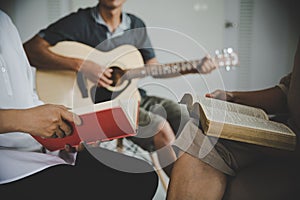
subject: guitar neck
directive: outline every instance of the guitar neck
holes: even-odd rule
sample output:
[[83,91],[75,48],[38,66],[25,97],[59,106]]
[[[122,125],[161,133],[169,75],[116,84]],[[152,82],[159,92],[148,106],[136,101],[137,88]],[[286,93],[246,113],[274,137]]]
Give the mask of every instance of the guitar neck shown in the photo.
[[151,76],[155,78],[163,78],[181,76],[179,75],[194,73],[199,73],[198,69],[202,62],[201,60],[194,60],[192,61],[178,62],[163,64],[151,64],[145,65],[145,67],[136,68],[128,70],[125,75],[127,80],[128,79],[139,78],[143,78],[149,76]]

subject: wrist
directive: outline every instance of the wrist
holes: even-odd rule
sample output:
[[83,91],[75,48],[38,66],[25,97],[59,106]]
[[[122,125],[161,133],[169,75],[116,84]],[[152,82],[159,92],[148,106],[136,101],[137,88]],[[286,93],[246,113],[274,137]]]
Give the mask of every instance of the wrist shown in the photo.
[[30,116],[26,116],[26,112],[25,109],[23,110],[13,110],[13,112],[11,116],[11,121],[14,122],[14,121],[18,123],[13,123],[15,131],[14,129],[14,131],[21,132],[27,132],[26,127],[25,129],[25,124],[29,122],[27,121],[30,120]]
[[80,71],[82,63],[83,63],[83,60],[76,58],[72,58],[72,62],[70,62],[71,64],[70,68],[75,71],[78,72]]
[[227,90],[226,95],[226,101],[231,102],[235,102],[235,100],[234,97],[235,99],[234,92],[228,92]]

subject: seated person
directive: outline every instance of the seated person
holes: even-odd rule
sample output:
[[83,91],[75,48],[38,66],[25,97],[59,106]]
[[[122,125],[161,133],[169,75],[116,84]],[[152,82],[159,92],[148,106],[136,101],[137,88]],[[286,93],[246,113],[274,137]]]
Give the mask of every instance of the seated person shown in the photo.
[[[267,159],[279,162],[284,163],[288,160],[299,161],[299,141],[295,151],[288,151],[271,148],[266,147],[210,137],[205,136],[194,124],[189,122],[185,127],[179,138],[173,144],[184,152],[182,156],[175,162],[171,177],[167,198],[168,200],[179,199],[203,199],[207,200],[212,199],[222,199],[226,190],[227,182],[228,177],[233,177],[236,173],[241,171],[250,165],[262,162]],[[300,129],[300,108],[299,104],[300,100],[300,41],[299,41],[294,61],[293,71],[287,76],[281,79],[280,84],[274,87],[258,91],[240,92],[233,92],[218,90],[205,96],[220,99],[261,108],[270,114],[283,113],[287,112],[289,117],[286,124],[297,134],[297,140],[299,140]],[[289,194],[281,194],[284,196],[277,196],[278,199],[295,199]],[[212,149],[205,155],[200,154],[201,149]],[[213,140],[216,144],[212,145]]]
[[73,148],[67,145],[65,150],[52,152],[46,150],[30,135],[45,137],[64,137],[70,135],[72,131],[68,124],[72,122],[78,122],[78,118],[68,111],[64,106],[56,105],[43,105],[34,92],[32,84],[32,78],[30,66],[23,49],[21,41],[17,31],[10,18],[0,10],[0,65],[1,69],[0,88],[0,188],[1,196],[11,199],[21,198],[26,199],[76,199],[80,198],[87,199],[98,197],[102,199],[119,199],[120,194],[125,199],[152,199],[157,189],[158,178],[152,167],[143,161],[104,149],[88,147],[93,154],[111,161],[111,164],[122,164],[124,169],[134,167],[144,168],[148,173],[130,173],[119,171],[105,165],[89,154],[86,149],[79,152],[73,152]]

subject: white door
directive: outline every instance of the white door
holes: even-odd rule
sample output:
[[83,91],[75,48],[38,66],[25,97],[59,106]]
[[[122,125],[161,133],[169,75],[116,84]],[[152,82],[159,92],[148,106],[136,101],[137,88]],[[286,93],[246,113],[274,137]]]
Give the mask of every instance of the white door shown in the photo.
[[240,61],[240,68],[237,68],[234,72],[223,74],[225,84],[228,89],[233,89],[244,90],[266,88],[278,83],[279,79],[291,70],[296,43],[298,35],[296,29],[299,25],[293,21],[294,14],[300,11],[298,1],[266,0],[225,0],[224,9],[225,7],[225,21],[228,21],[229,27],[224,29],[224,44],[233,46],[238,50]]

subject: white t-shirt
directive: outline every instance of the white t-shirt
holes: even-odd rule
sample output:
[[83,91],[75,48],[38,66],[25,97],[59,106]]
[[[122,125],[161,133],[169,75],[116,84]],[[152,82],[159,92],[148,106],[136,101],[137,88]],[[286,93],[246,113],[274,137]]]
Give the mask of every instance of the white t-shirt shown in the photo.
[[[17,30],[9,17],[5,13],[0,10],[0,87],[0,109],[24,109],[37,106],[43,104],[38,98],[33,88],[33,78],[31,69],[25,53]],[[0,134],[0,184],[10,182],[27,176],[51,166],[59,164],[68,164],[61,158],[57,156],[58,152],[41,153],[41,145],[32,138],[30,134],[18,132],[14,132],[12,133],[8,133]]]

